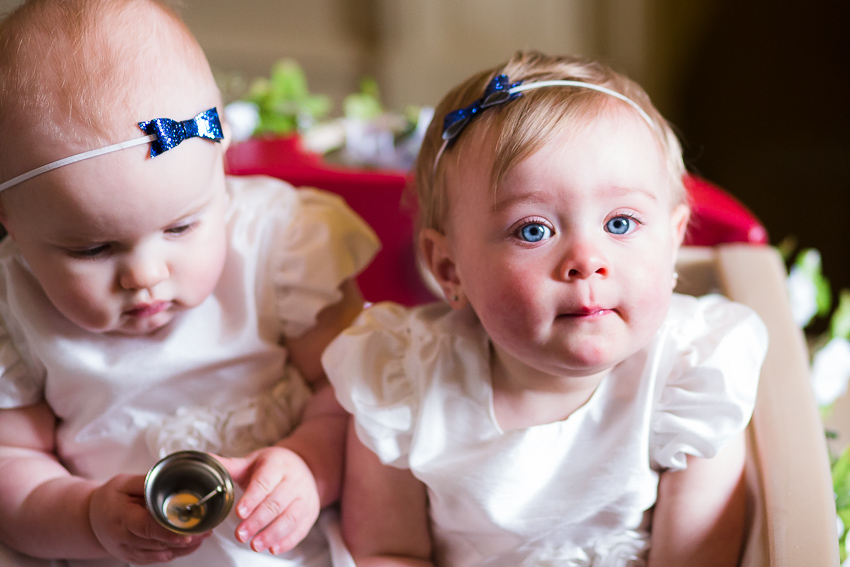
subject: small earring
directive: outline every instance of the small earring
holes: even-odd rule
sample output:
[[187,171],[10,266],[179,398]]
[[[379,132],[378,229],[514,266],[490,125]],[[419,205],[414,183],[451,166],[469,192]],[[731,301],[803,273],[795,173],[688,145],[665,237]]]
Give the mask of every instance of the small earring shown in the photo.
[[453,294],[451,298],[451,301],[456,302],[459,300],[459,296],[457,294]]

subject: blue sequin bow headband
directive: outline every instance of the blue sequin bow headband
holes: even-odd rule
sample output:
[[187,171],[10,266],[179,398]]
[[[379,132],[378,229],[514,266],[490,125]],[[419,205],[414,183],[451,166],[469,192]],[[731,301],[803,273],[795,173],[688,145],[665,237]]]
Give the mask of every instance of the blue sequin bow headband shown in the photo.
[[604,93],[614,97],[632,106],[650,126],[653,130],[657,128],[656,124],[644,110],[636,102],[616,91],[596,84],[572,80],[547,80],[525,83],[521,80],[511,84],[506,74],[500,74],[492,79],[485,89],[483,96],[466,107],[449,112],[443,120],[442,145],[438,152],[434,162],[433,171],[435,171],[440,158],[448,146],[457,139],[466,126],[484,110],[513,100],[521,96],[524,91],[553,86],[560,86],[584,88]]
[[147,135],[138,138],[73,155],[47,164],[20,175],[0,184],[0,192],[47,172],[76,162],[150,142],[151,146],[150,154],[152,158],[175,147],[185,140],[194,137],[208,139],[218,142],[224,137],[218,111],[214,107],[200,113],[193,118],[183,121],[177,121],[166,118],[160,118],[138,123],[139,128]]

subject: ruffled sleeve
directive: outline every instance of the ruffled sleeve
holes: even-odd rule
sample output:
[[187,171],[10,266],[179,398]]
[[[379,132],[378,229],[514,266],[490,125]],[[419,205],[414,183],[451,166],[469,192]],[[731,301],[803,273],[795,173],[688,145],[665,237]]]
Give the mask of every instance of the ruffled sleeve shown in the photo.
[[43,382],[33,379],[18,351],[15,347],[8,332],[3,325],[0,325],[0,409],[7,409],[27,406],[35,403],[43,397]]
[[650,449],[652,461],[662,468],[685,469],[687,455],[708,458],[713,457],[732,438],[743,430],[749,422],[754,407],[760,370],[767,350],[767,330],[758,316],[747,307],[716,296],[697,298],[677,296],[671,310],[679,310],[666,329],[673,353],[671,371],[661,388],[653,417]]
[[333,341],[324,353],[322,360],[327,375],[334,387],[338,399],[345,409],[354,416],[358,435],[362,442],[376,454],[383,463],[406,469],[420,402],[417,389],[405,366],[405,356],[411,341],[411,332],[408,323],[408,310],[395,304],[383,303],[367,309],[353,325]]
[[276,258],[272,268],[272,281],[276,294],[276,308],[281,324],[281,331],[286,336],[297,337],[314,325],[318,314],[323,308],[339,301],[342,297],[339,287],[346,280],[356,276],[368,265],[380,247],[379,241],[370,227],[337,196],[329,193],[310,189],[298,189],[296,204],[289,223],[276,245]]

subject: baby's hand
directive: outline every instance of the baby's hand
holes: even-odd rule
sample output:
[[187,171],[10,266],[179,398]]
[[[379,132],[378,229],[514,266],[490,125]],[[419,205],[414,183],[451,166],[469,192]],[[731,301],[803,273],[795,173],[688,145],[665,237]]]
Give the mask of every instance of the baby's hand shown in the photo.
[[306,536],[318,517],[320,509],[320,502],[316,482],[310,469],[301,457],[291,450],[279,447],[269,447],[253,452],[244,458],[220,459],[231,475],[246,490],[236,507],[237,515],[243,520],[237,528],[235,537],[242,542],[251,541],[251,548],[259,552],[267,549],[274,554],[283,553],[293,548]]
[[157,524],[146,508],[144,502],[144,477],[136,475],[120,475],[113,478],[95,490],[92,495],[89,506],[90,522],[95,535],[106,551],[121,560],[136,564],[167,562],[177,557],[190,554],[197,549],[210,533],[191,536],[185,536],[171,532]]

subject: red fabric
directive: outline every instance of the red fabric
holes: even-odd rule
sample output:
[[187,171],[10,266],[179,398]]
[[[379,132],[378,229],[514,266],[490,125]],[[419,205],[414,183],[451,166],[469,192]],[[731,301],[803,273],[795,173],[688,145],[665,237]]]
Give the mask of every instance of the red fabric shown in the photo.
[[[233,145],[226,154],[226,169],[230,175],[265,174],[285,180],[295,186],[315,187],[337,193],[372,226],[382,243],[382,249],[373,262],[357,280],[367,301],[392,300],[407,306],[432,300],[433,296],[421,282],[415,262],[415,247],[413,241],[413,211],[402,202],[407,181],[406,172],[348,168],[325,163],[321,156],[304,151],[297,137],[253,139]],[[767,232],[755,216],[737,200],[718,187],[698,177],[688,176],[685,181],[693,209],[685,244],[710,246],[731,242],[747,242],[753,244],[767,244]]]
[[739,242],[762,245],[768,244],[767,231],[755,216],[746,207],[724,190],[699,177],[689,175],[685,179],[685,185],[688,191],[692,209],[691,218],[685,243],[690,245],[713,246],[717,244]]

